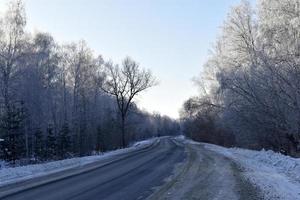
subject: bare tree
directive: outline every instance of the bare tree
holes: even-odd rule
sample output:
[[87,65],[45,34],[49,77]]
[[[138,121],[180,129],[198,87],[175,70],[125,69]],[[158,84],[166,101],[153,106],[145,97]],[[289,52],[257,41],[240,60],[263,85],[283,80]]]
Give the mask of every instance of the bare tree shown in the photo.
[[[300,95],[299,91],[300,85],[299,60],[300,50],[299,37],[300,33],[299,4],[299,0],[284,0],[280,1],[268,0],[259,0],[257,8],[253,10],[249,2],[243,1],[232,9],[224,23],[221,36],[217,39],[215,47],[210,58],[204,67],[203,73],[197,83],[202,89],[198,98],[188,100],[184,105],[182,117],[186,122],[184,129],[189,135],[193,130],[199,137],[199,131],[204,129],[202,125],[208,114],[214,114],[210,108],[219,112],[212,118],[213,122],[224,130],[234,134],[238,146],[253,148],[268,148],[294,155],[299,154],[300,146]],[[198,124],[200,128],[192,130]],[[205,95],[210,101],[206,102]],[[211,130],[206,134],[212,134]]]
[[113,95],[116,99],[118,109],[120,113],[121,119],[122,143],[123,148],[127,145],[126,140],[125,126],[126,122],[126,117],[127,119],[129,109],[133,101],[134,97],[143,91],[157,84],[155,77],[153,77],[152,73],[148,70],[141,69],[138,63],[131,59],[132,58],[127,57],[123,61],[121,69],[118,65],[114,65],[111,63],[106,63],[106,79],[102,85],[101,84],[101,89],[108,94]]
[[[14,91],[16,87],[16,80],[18,76],[18,71],[20,67],[20,62],[24,54],[25,44],[26,44],[24,32],[24,28],[26,24],[25,12],[23,4],[20,0],[16,0],[9,3],[8,8],[2,21],[1,19],[0,21],[0,88],[1,92],[0,97],[0,107],[1,127],[4,133],[9,140],[6,139],[5,141],[11,141],[7,146],[11,155],[13,160],[17,159],[17,152],[18,150],[17,145],[19,140],[16,138],[20,138],[21,126],[21,117],[19,117],[17,121],[15,116],[21,113],[17,110],[23,106],[22,101],[17,101],[15,97],[17,93]],[[27,134],[26,137],[26,153],[28,156],[28,145]]]

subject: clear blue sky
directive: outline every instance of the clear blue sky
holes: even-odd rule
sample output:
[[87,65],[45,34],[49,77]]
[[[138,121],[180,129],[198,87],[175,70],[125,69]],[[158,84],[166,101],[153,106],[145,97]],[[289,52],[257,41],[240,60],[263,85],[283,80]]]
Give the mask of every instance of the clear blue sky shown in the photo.
[[[159,85],[145,92],[136,100],[139,106],[151,112],[156,111],[176,118],[183,102],[189,97],[197,94],[197,89],[190,80],[199,74],[203,65],[209,56],[208,52],[220,31],[220,27],[231,7],[237,4],[240,0],[25,0],[28,20],[28,29],[32,31],[37,30],[49,32],[60,42],[69,42],[84,39],[97,54],[102,54],[105,58],[119,62],[127,55],[139,62],[142,67],[150,68],[160,81]],[[0,10],[3,10],[3,2],[8,0],[0,0]]]

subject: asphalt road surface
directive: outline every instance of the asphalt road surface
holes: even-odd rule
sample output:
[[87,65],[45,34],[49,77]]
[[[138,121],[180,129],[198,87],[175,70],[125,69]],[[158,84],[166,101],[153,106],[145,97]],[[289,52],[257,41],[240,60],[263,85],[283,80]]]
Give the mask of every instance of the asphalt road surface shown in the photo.
[[[170,137],[164,137],[154,144],[144,149],[131,152],[121,156],[113,161],[103,165],[103,161],[94,163],[88,166],[85,166],[83,172],[73,174],[73,176],[65,177],[66,172],[61,172],[64,177],[57,180],[14,193],[1,199],[10,200],[107,200],[138,200],[142,199],[155,200],[211,200],[257,200],[262,199],[259,190],[243,177],[243,169],[231,160],[214,152],[207,150],[200,144],[191,144],[179,139],[177,140]],[[52,175],[39,178],[38,181],[45,179],[49,180]],[[0,197],[5,188],[0,189]],[[14,188],[6,187],[10,190],[14,191]],[[31,182],[35,182],[34,178]]]
[[148,149],[126,158],[84,173],[30,189],[8,196],[2,199],[17,200],[66,200],[70,199],[75,200],[91,200],[95,199],[100,200],[104,199],[111,200],[125,200],[144,199],[152,193],[153,193],[153,188],[163,184],[166,177],[170,176],[176,164],[183,161],[185,157],[184,147],[178,145],[170,138],[162,138],[159,143]]

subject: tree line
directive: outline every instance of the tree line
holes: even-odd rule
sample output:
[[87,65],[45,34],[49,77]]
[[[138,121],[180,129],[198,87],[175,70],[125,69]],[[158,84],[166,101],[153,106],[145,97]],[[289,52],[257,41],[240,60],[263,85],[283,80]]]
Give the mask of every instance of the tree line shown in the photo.
[[197,140],[230,146],[238,146],[256,149],[266,148],[299,157],[300,145],[300,41],[300,0],[257,0],[257,6],[254,10],[248,1],[243,1],[238,5],[232,8],[223,25],[221,33],[214,45],[211,56],[203,68],[202,75],[195,79],[201,92],[198,96],[191,98],[184,103],[181,116],[185,133],[190,137]]
[[25,31],[26,25],[26,19],[24,5],[21,0],[10,1],[7,11],[0,19],[0,149],[0,159],[15,163],[26,164],[30,162],[41,162],[47,160],[61,159],[76,156],[90,155],[96,152],[101,152],[126,146],[133,141],[161,135],[176,134],[179,130],[179,124],[172,119],[158,114],[150,114],[138,108],[133,99],[138,93],[156,84],[155,78],[150,72],[142,69],[137,62],[127,56],[120,66],[104,60],[101,55],[95,55],[84,41],[72,43],[58,44],[50,34],[39,32],[33,34]]

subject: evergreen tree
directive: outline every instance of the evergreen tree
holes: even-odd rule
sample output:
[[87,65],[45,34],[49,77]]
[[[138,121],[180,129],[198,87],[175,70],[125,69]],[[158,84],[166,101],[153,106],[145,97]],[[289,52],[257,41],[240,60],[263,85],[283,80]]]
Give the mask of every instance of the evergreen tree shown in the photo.
[[59,150],[61,158],[63,158],[67,157],[67,155],[70,151],[71,144],[70,135],[70,131],[68,123],[64,123],[64,124],[60,132],[60,139],[59,144],[60,142],[59,149]]
[[[1,120],[1,129],[4,134],[3,135],[3,139],[4,139],[3,143],[4,155],[3,155],[5,160],[14,162],[15,164],[15,161],[23,157],[24,157],[25,148],[24,135],[23,133],[24,129],[23,123],[24,119],[24,113],[22,108],[16,108],[13,104],[6,109],[6,113],[4,115]],[[21,106],[19,107],[22,107],[22,103]]]
[[96,147],[96,151],[100,152],[104,152],[105,150],[104,142],[103,131],[100,125],[99,125],[97,129],[97,138]]
[[56,156],[57,144],[56,137],[55,137],[52,125],[49,125],[47,129],[47,135],[46,148],[47,146],[46,153],[46,158],[49,159],[54,159]]
[[35,140],[34,145],[34,156],[37,160],[41,160],[44,159],[45,155],[45,149],[43,137],[43,133],[41,129],[39,127],[35,132],[34,136]]

